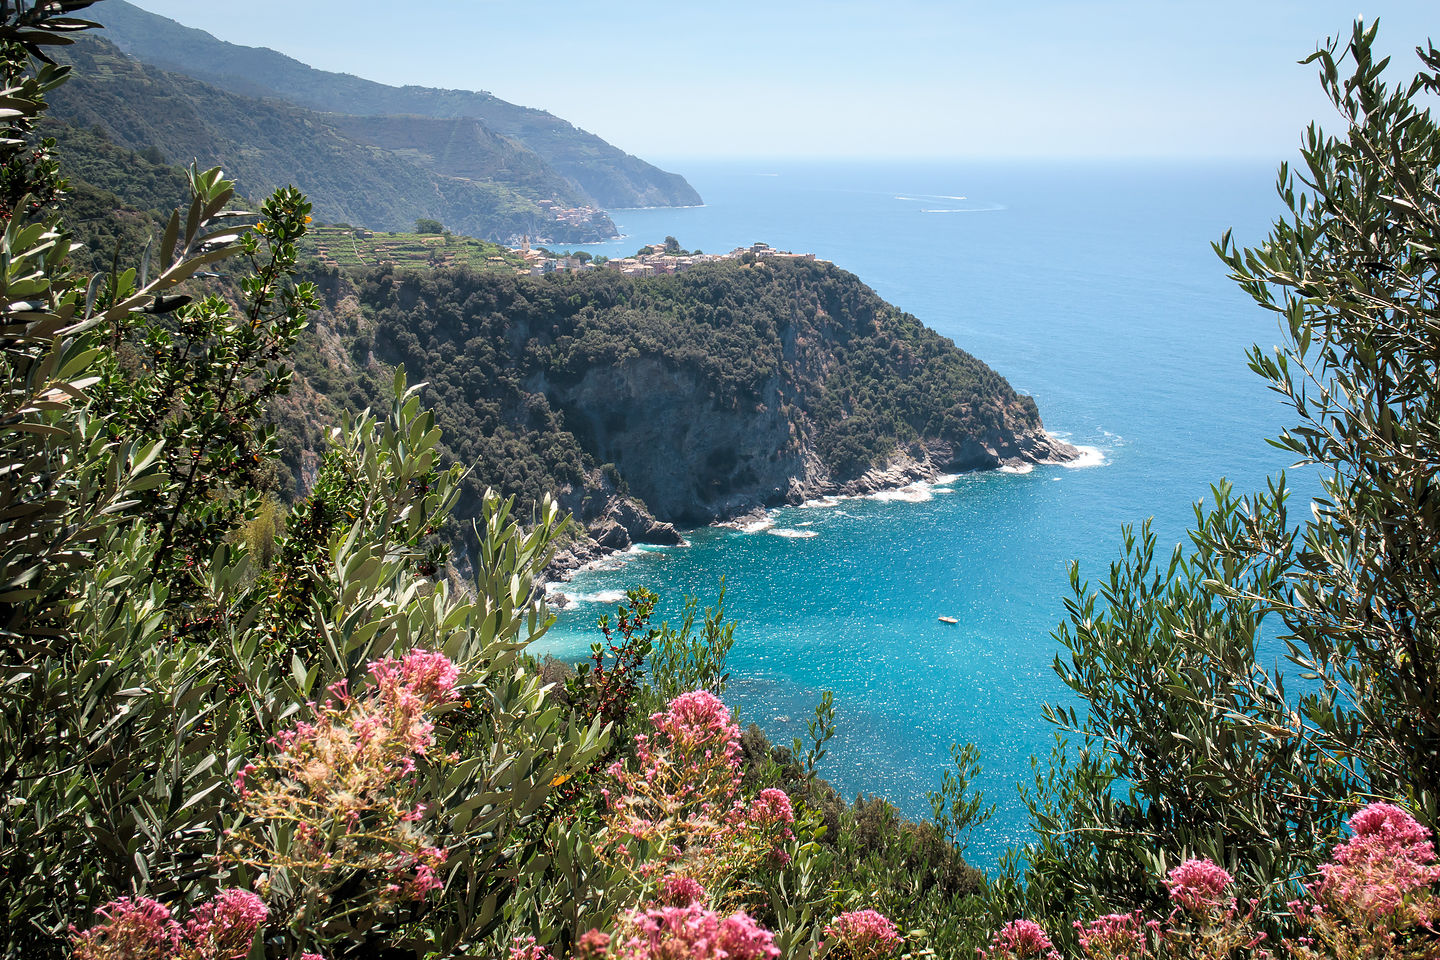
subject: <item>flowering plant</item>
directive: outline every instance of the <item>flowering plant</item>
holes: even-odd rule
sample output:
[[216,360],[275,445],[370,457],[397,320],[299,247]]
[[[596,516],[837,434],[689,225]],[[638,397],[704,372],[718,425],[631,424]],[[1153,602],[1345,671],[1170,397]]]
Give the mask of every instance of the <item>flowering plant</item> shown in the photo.
[[601,791],[607,805],[602,853],[609,861],[628,867],[648,887],[667,873],[677,873],[722,896],[737,899],[745,894],[732,881],[763,862],[782,865],[790,860],[784,844],[793,838],[794,811],[789,796],[779,789],[764,789],[747,805],[740,793],[740,732],[724,704],[708,691],[696,691],[674,698],[666,709],[651,716],[652,733],[635,736],[635,768],[618,761],[608,769],[614,786]]
[[1078,921],[1074,924],[1082,952],[1088,960],[1140,960],[1151,955],[1152,944],[1157,946],[1160,936],[1160,924],[1156,921],[1143,921],[1139,911],[1126,914],[1109,914],[1084,923]]
[[903,942],[894,923],[882,914],[871,909],[843,912],[833,919],[824,929],[826,954],[834,953],[852,960],[882,960],[893,955]]
[[1027,918],[1008,922],[992,938],[989,950],[980,949],[981,960],[1061,960],[1060,955],[1042,927]]
[[400,658],[388,657],[368,665],[372,683],[358,696],[342,681],[331,686],[329,701],[312,707],[313,719],[298,722],[269,741],[276,753],[244,766],[235,781],[247,824],[231,834],[230,860],[262,871],[260,890],[267,893],[283,872],[291,884],[319,885],[326,875],[363,873],[374,881],[376,906],[387,907],[403,900],[419,900],[444,886],[439,874],[448,852],[428,836],[424,827],[428,806],[417,797],[416,764],[430,755],[436,739],[430,713],[451,698],[459,676],[456,666],[443,654],[414,649]]
[[245,890],[227,889],[194,909],[190,919],[182,925],[162,903],[147,897],[123,898],[110,902],[96,911],[102,922],[83,932],[70,928],[73,960],[242,960],[249,955],[256,933],[268,917],[268,910],[259,897]]
[[1334,848],[1331,861],[1321,866],[1321,878],[1306,888],[1314,902],[1295,901],[1290,905],[1297,919],[1306,926],[1306,934],[1288,945],[1301,960],[1372,957],[1432,958],[1440,955],[1440,900],[1433,889],[1440,880],[1440,869],[1429,833],[1404,809],[1388,803],[1372,803],[1352,816],[1349,823],[1354,835]]

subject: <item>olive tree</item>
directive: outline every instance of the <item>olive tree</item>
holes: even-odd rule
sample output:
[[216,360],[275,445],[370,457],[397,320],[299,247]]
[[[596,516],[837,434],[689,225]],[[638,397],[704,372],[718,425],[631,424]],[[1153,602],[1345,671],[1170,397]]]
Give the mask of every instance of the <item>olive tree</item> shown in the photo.
[[[1316,863],[1348,813],[1367,797],[1396,799],[1434,827],[1440,790],[1440,296],[1440,131],[1425,98],[1440,91],[1440,50],[1418,47],[1420,72],[1396,84],[1387,78],[1388,60],[1375,57],[1376,26],[1357,22],[1347,39],[1329,41],[1309,58],[1341,123],[1338,135],[1312,125],[1305,133],[1298,166],[1281,166],[1277,189],[1286,211],[1260,246],[1240,248],[1227,232],[1215,249],[1240,287],[1279,321],[1280,345],[1250,350],[1249,365],[1289,407],[1295,423],[1271,442],[1296,456],[1298,469],[1318,472],[1321,494],[1305,512],[1292,512],[1283,476],[1259,494],[1241,498],[1222,482],[1197,512],[1187,545],[1162,554],[1148,528],[1125,532],[1124,552],[1097,586],[1074,573],[1056,670],[1082,703],[1046,711],[1069,742],[1028,793],[1038,837],[1028,850],[1030,887],[1010,884],[1008,893],[1034,911],[1064,913],[1163,902],[1157,875],[1187,856],[1207,856],[1231,869],[1253,893],[1281,901]],[[1262,662],[1262,643],[1281,642],[1288,667]]]

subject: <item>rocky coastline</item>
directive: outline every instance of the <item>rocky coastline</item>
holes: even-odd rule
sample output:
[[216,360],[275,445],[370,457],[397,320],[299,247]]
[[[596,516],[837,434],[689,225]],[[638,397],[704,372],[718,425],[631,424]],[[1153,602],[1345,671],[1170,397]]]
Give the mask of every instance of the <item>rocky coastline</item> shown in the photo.
[[[969,440],[959,445],[944,441],[917,441],[894,453],[886,462],[850,479],[835,479],[812,457],[804,458],[815,471],[791,478],[788,487],[775,496],[729,501],[710,525],[739,529],[764,520],[772,508],[826,499],[863,497],[934,481],[947,474],[1072,462],[1081,456],[1082,450],[1039,429],[1021,434],[1003,433]],[[612,488],[605,491],[601,504],[589,498],[578,503],[566,490],[559,499],[577,520],[574,538],[559,551],[546,569],[546,580],[552,586],[566,582],[577,572],[605,562],[611,556],[640,545],[683,546],[686,540],[674,524],[656,518],[643,503]],[[551,603],[564,607],[563,595],[554,596]]]

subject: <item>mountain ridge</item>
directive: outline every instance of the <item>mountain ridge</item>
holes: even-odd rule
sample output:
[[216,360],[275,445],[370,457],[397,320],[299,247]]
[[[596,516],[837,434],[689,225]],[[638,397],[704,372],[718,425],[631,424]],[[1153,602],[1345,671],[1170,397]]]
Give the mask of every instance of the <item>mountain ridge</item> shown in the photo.
[[315,111],[363,116],[418,116],[439,119],[471,118],[497,134],[520,141],[602,208],[699,205],[704,201],[682,176],[664,171],[543,110],[512,104],[485,92],[410,86],[395,87],[352,75],[320,70],[277,51],[228,43],[206,32],[149,12],[123,0],[108,0],[95,11],[111,41],[134,58],[249,96],[278,98]]
[[[292,182],[314,198],[316,218],[384,230],[409,230],[418,218],[434,218],[458,231],[489,239],[501,240],[528,234],[561,242],[585,242],[615,235],[614,224],[603,212],[585,207],[572,223],[559,220],[549,205],[571,206],[583,202],[562,179],[540,167],[511,182],[447,176],[382,147],[346,135],[323,114],[274,99],[262,100],[220,89],[201,80],[134,60],[104,38],[84,37],[58,55],[76,68],[74,79],[51,96],[51,115],[76,127],[102,129],[114,143],[139,152],[156,147],[176,162],[223,166],[244,194],[255,198]],[[508,159],[519,155],[523,148],[495,137],[490,144]]]

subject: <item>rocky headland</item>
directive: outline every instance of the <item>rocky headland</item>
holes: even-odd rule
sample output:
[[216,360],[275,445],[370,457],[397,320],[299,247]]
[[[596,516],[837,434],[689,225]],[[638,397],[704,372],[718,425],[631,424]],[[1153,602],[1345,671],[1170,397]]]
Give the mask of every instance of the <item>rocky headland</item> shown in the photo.
[[534,277],[450,268],[405,272],[389,268],[317,277],[328,300],[297,388],[349,408],[381,403],[390,368],[403,363],[411,382],[422,381],[445,436],[445,456],[471,468],[457,513],[462,519],[487,486],[518,497],[522,508],[552,494],[576,522],[549,572],[556,578],[636,544],[679,545],[684,529],[736,520],[758,510],[828,497],[865,495],[934,480],[943,474],[1073,460],[1080,452],[1045,432],[1037,406],[990,367],[879,297],[854,275],[822,260],[744,258],[700,265],[679,274],[637,277],[608,271]]

